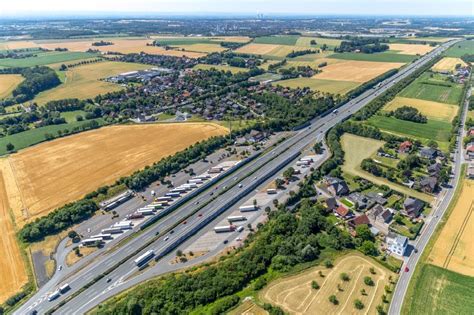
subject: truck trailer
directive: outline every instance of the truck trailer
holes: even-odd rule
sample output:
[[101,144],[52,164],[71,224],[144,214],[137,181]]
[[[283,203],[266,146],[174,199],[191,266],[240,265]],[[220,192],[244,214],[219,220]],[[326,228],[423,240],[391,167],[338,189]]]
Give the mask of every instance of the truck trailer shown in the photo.
[[227,226],[220,226],[214,227],[214,231],[217,233],[231,232],[235,230],[235,226],[231,225]]
[[256,205],[242,205],[244,206],[240,206],[239,209],[242,212],[254,211],[258,210],[258,206]]
[[56,290],[48,296],[48,301],[52,301],[59,297],[60,296],[60,292],[58,288],[57,290]]
[[244,216],[230,216],[228,217],[227,218],[227,219],[230,223],[235,222],[241,221],[245,221],[248,219]]
[[153,257],[155,254],[153,250],[148,250],[148,251],[141,255],[137,258],[134,261],[134,262],[137,266],[141,266],[142,265]]

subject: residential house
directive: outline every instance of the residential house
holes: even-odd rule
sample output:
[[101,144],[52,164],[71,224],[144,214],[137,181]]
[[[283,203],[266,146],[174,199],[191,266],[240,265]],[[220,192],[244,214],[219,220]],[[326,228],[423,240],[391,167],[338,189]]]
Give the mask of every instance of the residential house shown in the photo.
[[327,187],[327,190],[334,196],[340,196],[345,195],[349,192],[349,188],[344,180],[338,178],[327,176],[326,176],[324,180],[325,183]]
[[393,214],[391,210],[380,205],[377,205],[374,207],[367,213],[369,217],[372,221],[376,221],[383,224],[384,223],[388,223],[392,220]]
[[437,189],[438,183],[437,178],[432,176],[428,177],[424,177],[420,180],[419,185],[421,190],[426,193],[433,193]]
[[356,217],[349,221],[349,225],[354,228],[358,226],[363,224],[370,225],[370,221],[367,215],[365,214],[363,214]]
[[404,205],[404,211],[406,215],[412,217],[410,218],[415,218],[419,216],[420,213],[424,206],[424,203],[420,200],[415,198],[409,197],[404,201],[403,207]]
[[332,211],[333,210],[337,208],[337,203],[336,198],[332,197],[333,198],[327,198],[326,201],[326,205],[327,209]]
[[420,156],[427,159],[432,160],[434,160],[438,155],[438,150],[431,148],[422,148],[420,151]]
[[405,253],[408,245],[408,238],[404,236],[402,236],[393,232],[389,232],[385,240],[388,250],[400,256],[404,256]]
[[441,163],[435,162],[437,163],[432,164],[429,166],[428,166],[427,170],[430,176],[438,177],[440,172],[442,168],[442,167]]
[[353,192],[355,193],[351,193],[347,198],[348,199],[356,205],[358,209],[363,209],[370,208],[374,203],[374,201],[373,201],[363,194],[362,194],[358,192]]
[[472,160],[474,159],[474,142],[469,143],[466,147],[466,153],[469,159]]
[[383,197],[384,196],[380,193],[374,192],[369,192],[365,195],[376,203],[381,205],[385,205],[387,203],[387,199]]
[[398,152],[401,153],[407,153],[411,150],[413,143],[409,141],[404,141],[399,145],[399,149]]
[[350,211],[349,209],[341,205],[335,209],[335,212],[336,216],[340,217],[340,218],[344,219],[349,217]]

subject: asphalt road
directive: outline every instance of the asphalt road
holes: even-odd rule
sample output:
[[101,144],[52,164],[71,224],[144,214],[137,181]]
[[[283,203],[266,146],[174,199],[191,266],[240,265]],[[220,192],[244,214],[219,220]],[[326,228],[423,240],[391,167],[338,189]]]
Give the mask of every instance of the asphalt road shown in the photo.
[[[296,159],[300,151],[314,142],[317,136],[323,134],[339,122],[347,118],[398,82],[408,76],[423,64],[427,62],[443,51],[450,44],[446,43],[400,70],[397,74],[387,79],[377,88],[369,90],[345,104],[335,113],[313,120],[311,126],[304,129],[291,138],[283,142],[266,154],[243,166],[230,176],[226,177],[213,188],[215,192],[211,197],[208,191],[199,195],[136,237],[129,240],[127,244],[114,251],[106,252],[87,265],[77,269],[73,268],[67,273],[58,273],[28,301],[15,312],[15,314],[26,314],[34,310],[41,314],[46,312],[74,293],[78,291],[96,277],[109,270],[113,269],[107,276],[92,285],[70,300],[57,311],[58,314],[79,314],[97,305],[100,300],[116,287],[126,288],[120,284],[137,271],[133,260],[149,249],[153,249],[157,255],[167,254],[172,243],[178,245],[191,237],[200,229],[204,227],[202,220],[207,220],[218,215],[253,191],[261,183],[275,174],[282,168]],[[198,206],[196,202],[200,205],[206,204],[199,212],[202,216],[196,214],[187,219],[187,224],[181,224],[176,227],[173,234],[162,235],[149,246],[136,253],[137,249],[147,242],[153,240],[158,232],[170,227],[195,211]],[[49,302],[46,297],[60,285],[66,283],[70,283],[71,289],[54,301]],[[230,187],[220,195],[216,195],[224,187]],[[106,283],[108,278],[114,279],[114,283]],[[240,183],[244,186],[240,189],[236,183]]]
[[[411,278],[414,272],[419,259],[433,234],[436,228],[450,204],[453,197],[461,175],[461,167],[464,160],[463,149],[462,145],[463,141],[465,121],[468,108],[467,100],[461,117],[462,125],[459,129],[463,131],[457,136],[457,143],[458,143],[454,157],[454,176],[449,183],[449,188],[445,188],[439,195],[429,220],[422,231],[420,236],[417,240],[414,245],[418,250],[418,253],[413,253],[402,267],[402,270],[399,279],[395,288],[392,300],[390,305],[389,314],[394,315],[401,314],[402,307],[407,289]],[[408,267],[408,272],[405,272],[405,267]]]

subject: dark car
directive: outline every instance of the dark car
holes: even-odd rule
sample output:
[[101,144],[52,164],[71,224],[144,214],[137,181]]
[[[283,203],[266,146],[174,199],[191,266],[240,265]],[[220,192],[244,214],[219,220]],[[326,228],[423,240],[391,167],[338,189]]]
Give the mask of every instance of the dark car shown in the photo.
[[109,283],[112,281],[111,277],[110,279],[109,277],[106,282]]

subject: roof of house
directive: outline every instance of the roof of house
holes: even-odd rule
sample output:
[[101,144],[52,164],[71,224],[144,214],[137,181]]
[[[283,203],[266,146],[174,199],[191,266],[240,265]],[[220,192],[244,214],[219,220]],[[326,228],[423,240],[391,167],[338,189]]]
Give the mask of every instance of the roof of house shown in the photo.
[[337,207],[335,211],[336,213],[342,217],[344,217],[348,214],[350,210],[346,208],[341,205],[342,206]]
[[407,140],[407,141],[402,142],[399,147],[399,148],[403,150],[406,149],[410,148],[412,145],[412,143],[411,142]]
[[428,187],[432,189],[434,189],[435,188],[437,184],[437,180],[436,178],[431,176],[432,177],[425,177],[421,179],[420,184],[423,187]]
[[395,243],[399,246],[404,247],[408,244],[408,238],[406,237],[393,232],[389,232],[387,236],[387,238],[390,238]]
[[385,209],[385,210],[381,215],[384,220],[385,221],[386,221],[392,216],[392,212],[388,209]]
[[427,170],[430,172],[438,172],[440,171],[442,167],[440,163],[435,163],[428,166]]
[[377,216],[383,213],[384,209],[385,208],[379,204],[377,205],[376,206],[372,208],[372,214],[373,216]]
[[423,148],[420,150],[420,154],[423,156],[430,157],[434,157],[436,156],[438,151],[436,149],[430,148]]
[[358,216],[352,220],[352,223],[356,226],[364,224],[370,224],[370,221],[366,214],[361,214],[363,215]]
[[420,200],[415,198],[409,197],[404,201],[404,208],[407,210],[420,210],[423,206],[423,202]]
[[337,203],[336,198],[332,197],[333,198],[327,198],[326,201],[327,207],[330,209],[335,209],[337,207]]

